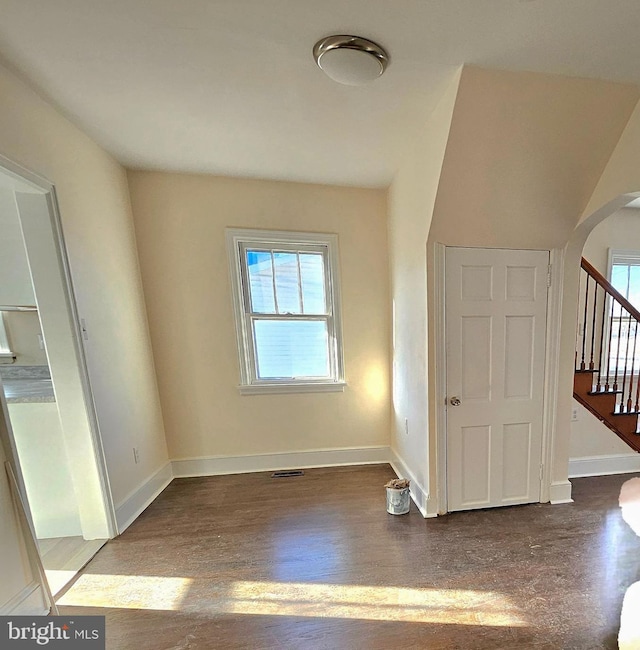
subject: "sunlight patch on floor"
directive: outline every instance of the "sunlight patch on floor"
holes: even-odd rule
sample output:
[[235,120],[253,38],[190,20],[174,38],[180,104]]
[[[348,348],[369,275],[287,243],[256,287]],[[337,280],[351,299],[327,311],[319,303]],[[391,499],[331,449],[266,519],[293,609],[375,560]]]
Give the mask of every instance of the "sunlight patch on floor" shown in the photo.
[[321,617],[466,625],[509,626],[514,627],[527,625],[516,608],[500,593],[464,590],[414,589],[400,587],[268,582],[239,581],[233,583],[229,592],[228,613],[242,614]]
[[527,625],[517,608],[502,594],[488,591],[421,589],[387,586],[370,586],[270,581],[234,581],[227,584],[218,582],[213,578],[188,578],[145,576],[84,574],[58,602],[59,606],[95,607],[179,611],[209,615],[229,614],[351,619],[468,625],[503,626],[518,627]]
[[56,603],[60,606],[71,606],[161,610],[179,611],[193,581],[189,578],[122,575],[83,574],[77,581]]

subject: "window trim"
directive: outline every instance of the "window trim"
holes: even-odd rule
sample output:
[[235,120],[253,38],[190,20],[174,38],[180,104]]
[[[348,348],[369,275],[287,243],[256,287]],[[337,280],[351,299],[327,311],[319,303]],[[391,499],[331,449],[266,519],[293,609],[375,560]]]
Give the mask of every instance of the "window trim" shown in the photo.
[[607,280],[611,283],[612,276],[612,272],[614,264],[625,265],[635,265],[640,266],[640,250],[620,249],[608,248]]
[[[608,247],[607,266],[607,274],[606,279],[612,284],[613,265],[640,266],[640,250],[634,249],[617,249]],[[611,310],[609,306],[611,298],[607,295],[605,308],[606,310],[606,324],[607,332],[612,320]],[[609,347],[609,340],[605,339],[603,343],[605,359],[609,359],[610,352]],[[610,371],[612,367],[609,360],[607,367]],[[634,372],[634,376],[640,373],[640,368],[638,372]]]
[[[232,297],[240,370],[240,383],[238,387],[241,394],[316,392],[334,392],[344,390],[345,385],[340,284],[338,238],[337,234],[231,228],[226,228],[227,255],[229,263]],[[308,378],[292,379],[258,379],[255,368],[254,343],[251,331],[251,319],[248,312],[249,294],[243,288],[247,282],[241,259],[243,251],[252,245],[265,247],[292,246],[326,247],[325,279],[327,303],[329,307],[327,323],[333,323],[333,332],[329,331],[329,363],[332,377],[325,379]]]

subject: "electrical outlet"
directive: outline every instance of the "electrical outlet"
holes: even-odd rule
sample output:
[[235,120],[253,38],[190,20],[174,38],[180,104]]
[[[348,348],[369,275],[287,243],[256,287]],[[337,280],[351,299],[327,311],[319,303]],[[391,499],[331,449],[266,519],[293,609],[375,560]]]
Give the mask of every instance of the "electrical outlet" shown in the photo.
[[405,423],[404,421],[405,429],[405,434],[408,435],[409,433],[409,429],[408,418],[405,418]]
[[134,460],[135,464],[138,464],[140,462],[139,449],[136,447],[133,448],[133,452]]
[[573,407],[572,410],[571,421],[578,421],[578,409],[577,407]]

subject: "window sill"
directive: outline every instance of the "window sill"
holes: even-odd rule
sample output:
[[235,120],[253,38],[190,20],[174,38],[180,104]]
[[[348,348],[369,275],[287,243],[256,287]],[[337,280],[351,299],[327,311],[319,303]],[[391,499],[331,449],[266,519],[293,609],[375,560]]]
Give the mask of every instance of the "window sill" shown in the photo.
[[343,392],[347,384],[343,381],[337,382],[323,383],[265,384],[243,385],[237,387],[241,395],[272,394],[305,393]]

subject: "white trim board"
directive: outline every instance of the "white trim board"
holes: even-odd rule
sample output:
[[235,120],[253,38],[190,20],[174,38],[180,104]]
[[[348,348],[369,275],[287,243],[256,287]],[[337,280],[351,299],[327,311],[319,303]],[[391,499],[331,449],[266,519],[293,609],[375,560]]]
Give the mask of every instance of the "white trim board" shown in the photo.
[[27,585],[4,605],[0,609],[0,616],[6,616],[11,615],[16,616],[20,615],[33,616],[43,616],[49,614],[49,609],[46,605],[46,599],[40,585],[36,581]]
[[549,490],[550,502],[553,505],[569,503],[574,503],[571,497],[572,485],[568,480],[552,483]]
[[159,495],[169,484],[173,478],[171,463],[168,462],[141,484],[122,501],[115,509],[118,534],[122,534],[137,518]]
[[445,290],[446,290],[445,267],[446,246],[437,242],[434,246],[434,327],[436,347],[435,392],[437,405],[435,410],[436,422],[436,444],[437,498],[436,511],[444,514],[448,511],[447,492],[447,418],[446,404],[447,382],[446,366],[447,362],[446,347]]
[[272,471],[287,469],[294,469],[382,463],[388,463],[390,458],[390,449],[387,445],[357,448],[331,449],[238,456],[217,456],[177,459],[171,461],[174,477],[179,478]]
[[555,459],[556,441],[556,429],[559,376],[559,366],[562,318],[562,297],[564,273],[564,252],[560,249],[552,249],[550,253],[549,266],[550,279],[547,300],[547,319],[543,408],[543,429],[541,462],[542,468],[540,491],[540,502],[562,503],[571,502],[571,484],[567,481],[562,483],[562,488],[552,482]]
[[437,505],[429,496],[428,492],[415,477],[406,464],[397,454],[393,449],[389,449],[390,457],[389,463],[396,474],[400,478],[407,478],[411,481],[410,486],[410,491],[411,497],[418,509],[425,518],[437,517]]
[[627,454],[604,455],[591,457],[571,458],[569,461],[569,477],[572,478],[620,474],[640,472],[640,454],[636,453],[629,453]]

